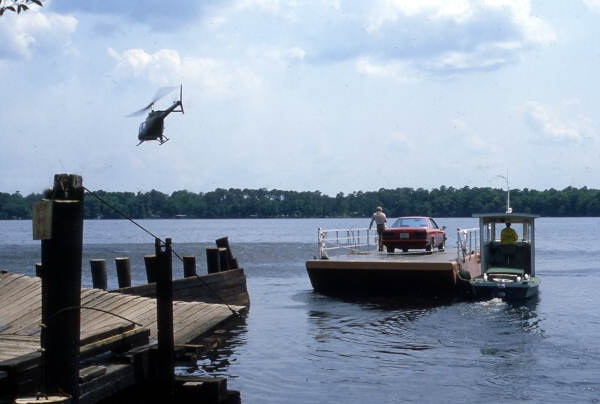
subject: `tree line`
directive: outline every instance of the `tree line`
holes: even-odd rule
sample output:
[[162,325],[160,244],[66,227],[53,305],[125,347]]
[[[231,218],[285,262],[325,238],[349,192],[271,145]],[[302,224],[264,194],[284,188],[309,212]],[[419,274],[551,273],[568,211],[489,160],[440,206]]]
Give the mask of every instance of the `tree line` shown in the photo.
[[[109,192],[100,190],[86,194],[84,200],[84,215],[86,219],[153,218],[265,218],[350,217],[370,217],[376,206],[382,206],[388,217],[419,215],[438,217],[469,217],[474,213],[501,212],[506,209],[506,190],[490,188],[456,188],[443,186],[432,190],[407,188],[385,189],[329,196],[317,191],[293,191],[258,189],[216,189],[210,192],[195,193],[183,190],[167,194],[154,190],[147,192]],[[552,189],[541,191],[527,189],[510,191],[511,206],[515,212],[534,213],[544,216],[567,216],[590,217],[600,217],[600,190],[568,187],[562,190]],[[30,219],[33,204],[43,198],[42,194],[31,194],[26,196],[16,193],[0,193],[0,219]]]

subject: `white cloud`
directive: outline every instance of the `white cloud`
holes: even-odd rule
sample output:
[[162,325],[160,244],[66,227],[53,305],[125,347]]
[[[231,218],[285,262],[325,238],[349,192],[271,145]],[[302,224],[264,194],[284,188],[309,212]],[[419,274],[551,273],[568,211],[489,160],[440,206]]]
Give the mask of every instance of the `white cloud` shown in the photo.
[[584,137],[584,127],[582,127],[582,123],[562,117],[559,113],[554,111],[549,107],[534,101],[529,101],[523,106],[524,115],[526,122],[535,132],[539,136],[545,140],[550,140],[560,142],[580,142]]
[[186,0],[179,0],[174,4],[160,0],[128,1],[82,0],[45,0],[42,12],[49,10],[66,14],[100,16],[109,16],[111,20],[127,20],[132,25],[142,24],[151,26],[154,31],[163,31],[175,29],[185,26],[191,22],[195,22],[197,18],[203,14],[204,9],[212,7],[212,2],[208,1]]
[[404,60],[419,69],[440,74],[477,70],[487,70],[501,67],[515,60],[520,53],[532,47],[546,45],[555,41],[556,37],[550,26],[532,14],[529,1],[490,0],[484,1],[463,0],[459,1],[429,0],[420,1],[400,0],[386,0],[378,3],[378,7],[373,8],[365,26],[379,57]]
[[37,52],[68,51],[71,43],[71,35],[75,32],[78,22],[73,16],[45,13],[33,8],[25,13],[19,14],[8,13],[2,16],[2,22],[0,26],[0,59],[19,58],[29,59]]
[[275,47],[261,48],[249,48],[246,53],[248,57],[265,63],[278,65],[281,66],[287,66],[291,64],[302,62],[307,54],[306,50],[298,46],[293,46],[285,49]]
[[234,97],[239,96],[241,91],[246,90],[253,90],[261,86],[262,80],[253,71],[246,67],[239,64],[213,58],[195,57],[188,57],[183,60],[182,69],[182,76],[184,81],[192,83],[201,87],[202,92],[207,95],[222,98]]
[[306,51],[300,47],[296,46],[289,48],[285,53],[285,54],[289,59],[296,60],[303,60],[306,55]]
[[452,129],[452,142],[462,143],[475,149],[482,149],[487,145],[480,136],[473,134],[470,126],[467,122],[462,119],[458,118],[454,118],[450,120],[450,125]]
[[472,13],[472,9],[469,1],[463,0],[448,1],[440,0],[423,0],[419,1],[403,0],[385,0],[379,2],[369,17],[367,28],[368,32],[374,32],[380,30],[384,25],[396,22],[403,17],[448,18],[461,21],[469,17]]
[[170,49],[166,49],[160,50],[154,54],[150,54],[141,49],[129,49],[120,53],[109,47],[108,53],[117,63],[114,74],[118,77],[125,77],[129,76],[138,77],[143,77],[152,82],[161,85],[171,84],[181,76],[181,60],[177,51]]
[[[74,167],[99,188],[118,190],[173,190],[187,187],[196,192],[222,187],[317,189],[330,194],[396,186],[422,187],[487,185],[481,166],[495,175],[507,165],[519,173],[519,181],[530,187],[599,186],[598,177],[577,169],[575,161],[599,171],[594,106],[599,104],[594,73],[600,66],[600,58],[593,53],[598,15],[581,6],[574,11],[560,2],[444,0],[302,1],[250,0],[229,2],[184,0],[175,6],[156,0],[138,11],[137,2],[107,2],[103,0],[55,0],[37,11],[0,18],[0,58],[14,60],[0,64],[6,103],[0,128],[7,140],[0,149],[0,169],[7,172],[5,190],[22,189],[27,176],[44,177]],[[125,119],[125,115],[142,106],[158,87],[182,83],[185,113],[166,120],[166,133],[172,140],[163,147],[151,142],[136,148],[137,128],[141,119]],[[413,172],[409,175],[390,174],[390,166],[419,166],[423,153],[434,157],[431,172]],[[478,150],[505,150],[518,143],[518,150],[491,155]],[[553,101],[576,95],[582,101]],[[550,173],[569,171],[562,180]],[[564,171],[564,157],[574,162]],[[148,177],[154,171],[166,173]]]
[[218,59],[198,57],[190,57],[182,58],[177,51],[170,49],[164,49],[152,54],[148,53],[142,49],[131,49],[119,52],[109,47],[108,53],[117,63],[114,69],[114,75],[121,79],[127,79],[128,77],[143,78],[152,83],[164,86],[183,82],[185,87],[191,85],[200,87],[203,93],[219,97],[231,97],[243,89],[253,89],[260,86],[262,80],[246,67]]
[[600,0],[582,0],[585,5],[593,11],[595,12],[599,12],[600,14]]
[[376,63],[367,58],[362,58],[356,61],[356,69],[360,74],[385,79],[391,79],[396,82],[401,83],[409,81],[415,77],[416,72],[412,71],[406,67],[406,65],[400,62]]

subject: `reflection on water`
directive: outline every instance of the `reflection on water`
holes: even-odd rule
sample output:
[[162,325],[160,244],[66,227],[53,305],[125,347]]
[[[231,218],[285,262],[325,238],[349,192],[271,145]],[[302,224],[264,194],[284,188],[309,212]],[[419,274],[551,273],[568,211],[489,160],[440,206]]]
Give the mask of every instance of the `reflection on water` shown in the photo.
[[200,376],[219,376],[228,377],[228,370],[237,351],[243,344],[247,343],[247,313],[241,313],[221,324],[213,332],[208,335],[203,335],[191,343],[204,347],[203,353],[194,365],[183,366],[176,369],[176,373],[181,374],[190,374]]

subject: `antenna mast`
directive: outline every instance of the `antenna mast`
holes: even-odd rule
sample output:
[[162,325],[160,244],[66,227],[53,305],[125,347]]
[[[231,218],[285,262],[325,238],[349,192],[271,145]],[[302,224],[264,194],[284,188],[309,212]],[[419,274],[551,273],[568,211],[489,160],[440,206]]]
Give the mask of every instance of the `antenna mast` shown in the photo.
[[508,176],[508,168],[507,171],[506,176],[500,175],[496,175],[499,177],[505,180],[506,181],[507,193],[507,198],[506,213],[508,214],[512,213],[512,209],[510,205],[510,192]]

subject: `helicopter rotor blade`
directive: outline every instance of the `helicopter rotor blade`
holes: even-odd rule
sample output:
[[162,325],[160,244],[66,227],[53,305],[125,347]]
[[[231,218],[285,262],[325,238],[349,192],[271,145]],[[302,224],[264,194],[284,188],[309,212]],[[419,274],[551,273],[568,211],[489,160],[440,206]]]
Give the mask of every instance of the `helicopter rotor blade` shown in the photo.
[[151,103],[141,109],[134,112],[126,116],[127,117],[131,117],[140,115],[144,113],[153,106],[154,102],[151,102]]
[[178,87],[176,86],[171,86],[169,87],[162,87],[158,89],[155,95],[149,104],[139,110],[127,115],[127,117],[130,117],[142,114],[148,110],[153,106],[155,102],[167,95],[173,91]]
[[153,99],[152,98],[152,103],[156,102],[157,101],[170,93],[176,89],[177,89],[177,86],[170,86],[166,87],[162,87],[158,89]]

